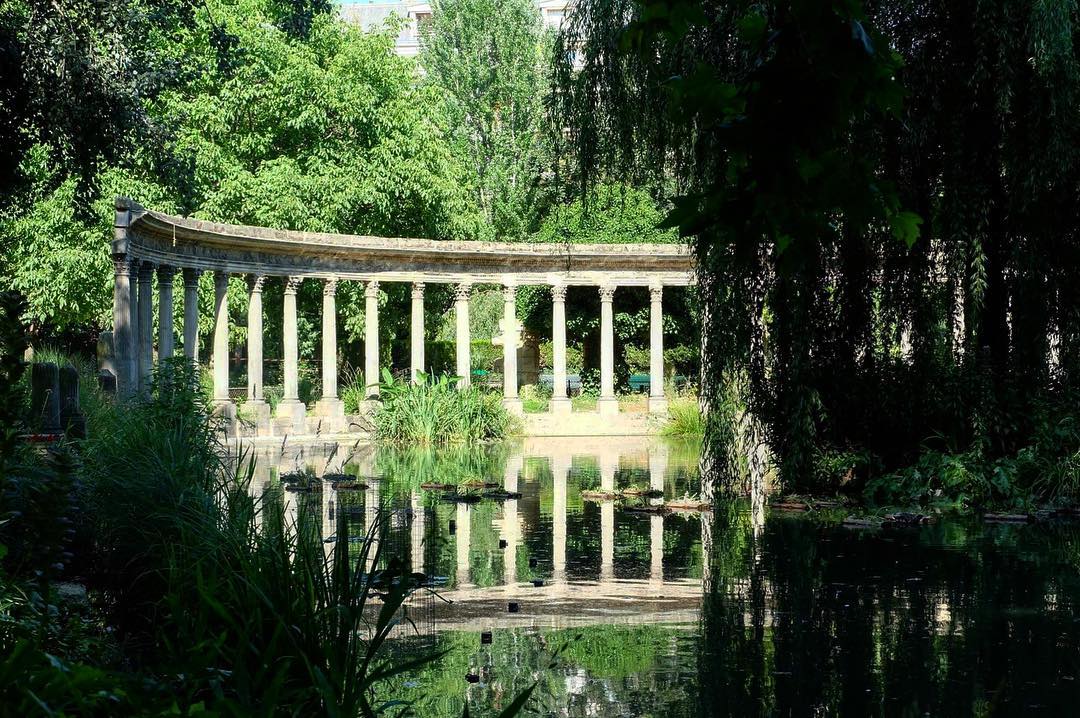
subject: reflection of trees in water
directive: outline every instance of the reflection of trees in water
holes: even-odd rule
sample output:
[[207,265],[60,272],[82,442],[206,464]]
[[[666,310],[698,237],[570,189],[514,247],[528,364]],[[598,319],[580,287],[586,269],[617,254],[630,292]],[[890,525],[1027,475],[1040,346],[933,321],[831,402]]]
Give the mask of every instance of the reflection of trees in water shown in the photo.
[[1080,672],[1080,627],[1073,617],[1080,591],[1075,559],[1080,533],[1076,528],[995,527],[949,522],[915,530],[869,534],[822,527],[807,518],[770,518],[757,538],[735,502],[725,501],[715,516],[713,578],[704,600],[699,702],[702,715],[805,714],[822,711],[844,715],[895,714],[978,714],[998,710],[1018,711],[1037,704],[1060,714],[1073,712]]

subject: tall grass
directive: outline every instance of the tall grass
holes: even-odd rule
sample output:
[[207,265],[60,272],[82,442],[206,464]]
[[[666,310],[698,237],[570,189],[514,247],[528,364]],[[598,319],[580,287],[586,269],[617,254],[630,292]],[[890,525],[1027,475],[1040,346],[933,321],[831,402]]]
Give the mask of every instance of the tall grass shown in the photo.
[[669,416],[667,421],[661,428],[661,434],[667,436],[704,436],[705,420],[696,397],[686,396],[684,397],[674,397],[669,400],[668,411]]
[[[194,372],[185,361],[169,362],[155,375],[150,402],[94,406],[89,418],[91,438],[81,445],[84,515],[77,557],[101,602],[124,658],[115,678],[93,668],[95,694],[103,684],[122,688],[111,692],[114,712],[183,715],[201,711],[230,715],[306,715],[371,716],[404,709],[379,691],[381,681],[433,659],[431,655],[391,662],[382,648],[401,618],[403,605],[416,586],[398,557],[381,557],[378,518],[360,543],[351,543],[345,513],[339,513],[333,553],[327,557],[319,533],[319,518],[302,512],[292,525],[281,501],[252,495],[249,487],[253,463],[229,454]],[[0,663],[0,673],[12,679],[25,672],[28,681],[43,671],[62,674],[21,643],[18,655]],[[77,714],[91,704],[66,687],[53,704]]]
[[499,395],[487,392],[475,387],[459,387],[457,378],[442,376],[437,378],[420,372],[416,384],[394,380],[388,372],[384,372],[384,381],[380,389],[382,402],[374,416],[375,435],[378,439],[391,442],[427,444],[473,442],[505,438],[518,429],[517,422],[502,406]]

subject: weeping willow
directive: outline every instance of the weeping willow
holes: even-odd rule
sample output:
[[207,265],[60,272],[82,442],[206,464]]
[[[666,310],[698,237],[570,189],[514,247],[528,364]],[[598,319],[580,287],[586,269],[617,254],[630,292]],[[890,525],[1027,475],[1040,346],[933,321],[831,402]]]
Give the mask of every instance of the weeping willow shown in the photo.
[[[927,451],[974,451],[988,460],[1015,455],[1046,428],[1048,405],[1067,413],[1080,370],[1078,163],[1080,116],[1076,3],[1071,0],[950,2],[607,0],[580,0],[558,39],[552,113],[565,163],[560,169],[563,185],[584,192],[610,176],[627,178],[671,200],[668,222],[686,235],[696,253],[703,321],[702,396],[709,409],[707,446],[733,479],[746,464],[747,437],[759,437],[784,488],[819,488],[907,466]],[[848,456],[827,472],[828,456]]]

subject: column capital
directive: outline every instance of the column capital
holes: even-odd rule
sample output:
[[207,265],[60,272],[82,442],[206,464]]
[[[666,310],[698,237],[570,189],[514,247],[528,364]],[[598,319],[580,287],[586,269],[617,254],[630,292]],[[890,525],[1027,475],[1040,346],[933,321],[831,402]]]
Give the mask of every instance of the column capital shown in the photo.
[[378,280],[369,280],[365,285],[364,295],[366,299],[378,298],[379,284]]
[[601,302],[611,302],[616,289],[615,285],[607,284],[599,285],[599,291]]
[[413,282],[411,296],[413,300],[419,299],[423,299],[424,295],[425,287],[425,282]]
[[456,301],[468,301],[471,295],[472,287],[472,283],[461,283],[454,286],[454,296]]
[[516,284],[508,283],[503,285],[503,296],[504,302],[514,302],[516,299],[516,291],[517,287]]
[[138,271],[141,282],[144,278],[148,280],[152,277],[156,266],[151,262],[139,260],[135,260],[138,264]]
[[250,292],[257,294],[262,293],[266,279],[266,275],[262,274],[253,274],[248,276],[248,284]]
[[551,286],[551,292],[553,301],[558,302],[565,302],[567,291],[567,286],[563,284],[556,284]]
[[202,270],[196,268],[184,267],[182,271],[185,285],[188,286],[197,286]]
[[173,279],[176,273],[176,267],[169,265],[159,265],[157,268],[157,273],[159,282],[172,282]]
[[653,302],[659,302],[662,300],[663,286],[658,283],[649,284],[650,300]]
[[336,276],[332,276],[324,280],[323,291],[324,296],[335,296],[336,294],[337,284],[338,280]]
[[113,255],[114,271],[117,274],[121,274],[129,277],[133,275],[134,266],[132,261],[125,255],[120,254],[118,255]]
[[288,295],[296,295],[297,292],[300,286],[303,281],[303,277],[295,276],[290,276],[286,278],[284,292]]
[[227,285],[229,277],[229,273],[225,270],[214,270],[214,280],[216,286],[220,284]]

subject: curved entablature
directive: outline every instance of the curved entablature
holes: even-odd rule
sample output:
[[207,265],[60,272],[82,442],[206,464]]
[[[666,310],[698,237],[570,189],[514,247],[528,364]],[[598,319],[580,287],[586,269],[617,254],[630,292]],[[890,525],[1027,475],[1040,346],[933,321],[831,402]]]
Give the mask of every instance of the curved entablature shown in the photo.
[[[208,272],[214,275],[214,327],[212,347],[215,404],[227,415],[231,410],[229,378],[229,278],[247,277],[249,290],[247,301],[247,397],[245,411],[271,432],[304,433],[308,409],[298,396],[297,291],[306,280],[322,284],[322,397],[313,409],[326,426],[340,426],[345,418],[337,390],[336,290],[339,280],[364,281],[364,376],[376,378],[365,387],[370,399],[379,395],[379,283],[411,283],[410,372],[414,379],[431,368],[425,361],[424,286],[439,283],[454,284],[455,370],[462,387],[470,384],[472,373],[469,312],[471,291],[478,284],[502,284],[504,309],[499,340],[503,347],[503,389],[506,406],[519,412],[517,357],[521,327],[516,315],[516,288],[525,285],[548,285],[552,303],[552,414],[570,413],[565,304],[568,286],[592,286],[598,290],[601,310],[600,393],[597,404],[600,415],[611,416],[619,412],[614,390],[613,302],[616,291],[625,287],[648,287],[650,300],[650,411],[665,412],[662,303],[664,287],[694,284],[692,256],[687,246],[672,244],[544,244],[441,241],[314,233],[224,224],[171,216],[148,210],[127,199],[118,198],[112,250],[114,262],[114,350],[117,384],[130,394],[148,389],[154,359],[174,354],[173,292],[178,270],[183,270],[183,352],[191,361],[199,361],[199,275]],[[263,287],[269,277],[282,284],[283,388],[272,423],[263,393]],[[159,330],[156,352],[153,331]]]
[[367,281],[493,284],[544,285],[548,284],[638,286],[683,286],[694,283],[692,256],[688,247],[677,244],[547,244],[433,240],[316,233],[226,224],[172,216],[145,209],[128,199],[117,200],[117,231],[112,254],[162,265],[240,274],[257,274],[325,279],[331,278]]

